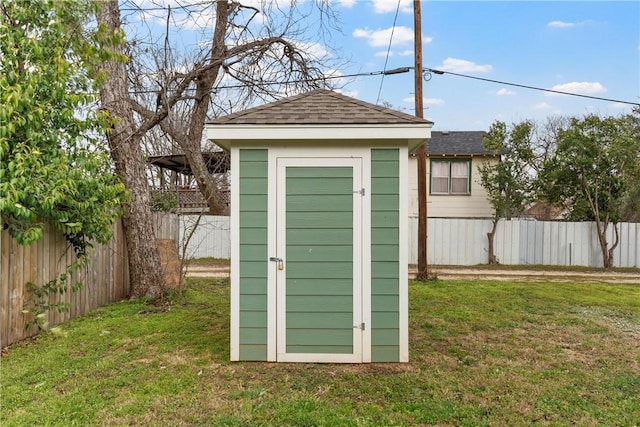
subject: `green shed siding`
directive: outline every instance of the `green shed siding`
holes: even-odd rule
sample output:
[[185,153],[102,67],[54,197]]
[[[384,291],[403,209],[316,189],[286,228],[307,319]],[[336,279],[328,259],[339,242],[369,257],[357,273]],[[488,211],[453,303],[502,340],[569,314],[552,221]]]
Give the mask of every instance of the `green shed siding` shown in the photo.
[[267,270],[268,266],[267,241],[267,193],[268,171],[268,151],[264,149],[239,149],[239,245],[240,253],[239,274],[240,291],[239,346],[239,359],[267,361]]
[[398,362],[400,357],[399,340],[399,246],[400,242],[399,229],[399,179],[400,149],[371,149],[371,293],[371,350],[372,362]]
[[286,353],[338,353],[349,354],[353,352],[353,191],[353,168],[349,167],[286,167],[286,270]]

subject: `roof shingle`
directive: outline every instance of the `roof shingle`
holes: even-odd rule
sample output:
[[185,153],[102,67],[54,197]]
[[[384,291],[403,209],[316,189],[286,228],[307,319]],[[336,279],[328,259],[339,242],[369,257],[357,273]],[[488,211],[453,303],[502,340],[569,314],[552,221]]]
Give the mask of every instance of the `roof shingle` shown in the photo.
[[267,104],[214,119],[210,124],[227,125],[253,124],[260,125],[289,125],[364,124],[420,124],[431,123],[430,121],[397,111],[365,102],[325,89],[318,89]]
[[433,155],[493,155],[492,151],[485,148],[483,143],[484,131],[452,131],[448,132],[436,131],[431,131],[431,138],[426,143],[426,150],[428,154]]

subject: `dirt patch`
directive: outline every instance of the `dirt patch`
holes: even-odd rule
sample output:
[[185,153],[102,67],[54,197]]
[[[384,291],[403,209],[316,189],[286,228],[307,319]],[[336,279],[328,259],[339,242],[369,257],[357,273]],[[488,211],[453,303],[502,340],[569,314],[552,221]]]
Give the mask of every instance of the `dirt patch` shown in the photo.
[[640,319],[618,313],[614,311],[591,308],[585,308],[581,308],[575,312],[578,315],[583,316],[603,326],[628,334],[637,339],[640,340]]
[[[549,269],[545,270],[537,268],[528,269],[503,268],[497,267],[493,269],[487,266],[479,267],[453,266],[432,267],[429,274],[441,280],[472,280],[538,282],[542,281],[564,283],[572,282],[595,283],[640,284],[640,272],[632,271],[575,270]],[[187,277],[230,277],[230,264],[226,261],[190,264],[186,267],[185,273]],[[414,266],[409,266],[409,279],[415,279],[417,270]]]
[[[434,267],[430,273],[438,278],[445,280],[475,280],[508,281],[537,282],[543,281],[565,283],[572,282],[595,283],[636,284],[640,284],[640,272],[629,272],[594,270],[578,270],[580,271],[550,269],[546,270],[520,268],[522,269],[500,269],[460,267]],[[415,278],[416,270],[409,268],[409,278]]]

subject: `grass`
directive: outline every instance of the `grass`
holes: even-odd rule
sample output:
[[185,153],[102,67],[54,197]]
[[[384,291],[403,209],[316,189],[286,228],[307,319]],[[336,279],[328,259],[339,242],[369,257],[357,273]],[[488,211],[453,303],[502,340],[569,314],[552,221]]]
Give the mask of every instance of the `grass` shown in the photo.
[[442,281],[410,284],[410,364],[330,365],[229,362],[229,287],[223,280],[191,279],[183,296],[173,298],[170,305],[157,307],[133,300],[114,304],[63,325],[57,331],[7,348],[0,362],[0,417],[3,426],[44,425],[227,425],[231,426],[270,425],[376,426],[381,425],[614,425],[631,426],[640,424],[640,286],[627,285]]

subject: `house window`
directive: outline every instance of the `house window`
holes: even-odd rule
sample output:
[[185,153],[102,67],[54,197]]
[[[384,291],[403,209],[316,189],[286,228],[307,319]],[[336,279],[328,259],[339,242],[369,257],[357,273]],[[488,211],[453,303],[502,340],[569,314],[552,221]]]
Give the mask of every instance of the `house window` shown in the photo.
[[430,181],[431,194],[454,194],[465,195],[470,194],[470,180],[471,164],[470,160],[448,159],[431,160],[431,183]]

